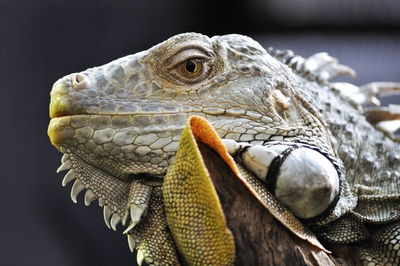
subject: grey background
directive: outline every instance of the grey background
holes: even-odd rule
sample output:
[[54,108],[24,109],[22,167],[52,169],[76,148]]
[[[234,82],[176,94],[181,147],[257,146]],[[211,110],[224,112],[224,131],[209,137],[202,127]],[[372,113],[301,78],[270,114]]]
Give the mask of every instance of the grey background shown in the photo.
[[316,0],[281,1],[277,0],[259,0],[219,2],[215,1],[152,0],[148,1],[120,0],[109,1],[103,0],[71,1],[49,0],[36,1],[22,0],[0,0],[0,106],[1,110],[0,199],[0,265],[135,265],[135,256],[130,254],[126,240],[119,227],[117,233],[107,229],[103,222],[102,211],[95,202],[89,207],[84,207],[82,195],[78,196],[78,204],[73,204],[69,196],[71,185],[66,188],[61,187],[62,174],[54,173],[60,162],[61,155],[51,146],[47,136],[49,93],[53,82],[63,75],[106,63],[119,57],[146,49],[175,34],[188,31],[201,32],[208,35],[235,33],[250,35],[264,45],[291,49],[300,55],[307,56],[320,51],[327,51],[342,62],[356,69],[359,75],[352,82],[359,85],[380,80],[400,82],[400,2],[395,0],[320,1]]

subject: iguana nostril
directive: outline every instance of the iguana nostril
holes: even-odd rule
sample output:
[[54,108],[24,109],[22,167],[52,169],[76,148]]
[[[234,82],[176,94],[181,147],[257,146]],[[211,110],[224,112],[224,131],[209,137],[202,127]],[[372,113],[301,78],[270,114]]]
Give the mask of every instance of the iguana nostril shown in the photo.
[[83,74],[77,73],[75,74],[71,74],[72,85],[74,89],[79,90],[86,89],[88,85],[88,80]]
[[74,78],[75,78],[75,81],[76,83],[80,83],[84,81],[85,77],[81,74],[76,74]]

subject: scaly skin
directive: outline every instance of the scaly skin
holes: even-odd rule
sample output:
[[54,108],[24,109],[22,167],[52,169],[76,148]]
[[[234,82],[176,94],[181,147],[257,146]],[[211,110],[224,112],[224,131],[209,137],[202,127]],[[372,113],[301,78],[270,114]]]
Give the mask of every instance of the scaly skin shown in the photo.
[[[342,181],[341,196],[336,206],[322,222],[310,225],[322,238],[337,242],[351,242],[365,239],[369,234],[342,237],[352,223],[362,228],[365,222],[381,223],[398,220],[400,213],[398,201],[400,193],[399,174],[400,169],[399,144],[392,141],[366,121],[362,108],[341,96],[329,82],[315,82],[291,69],[291,59],[276,57],[285,61],[286,65],[270,55],[256,42],[247,37],[238,35],[215,36],[211,38],[198,34],[190,33],[175,36],[146,51],[124,57],[102,66],[66,76],[55,83],[51,93],[49,135],[52,143],[66,156],[60,170],[71,169],[63,183],[76,179],[71,195],[74,199],[81,190],[86,189],[85,204],[97,198],[104,209],[106,223],[114,228],[120,222],[127,223],[130,213],[131,223],[127,231],[130,237],[130,246],[139,249],[139,257],[152,261],[149,255],[143,255],[148,249],[140,250],[143,235],[136,225],[146,215],[146,209],[161,210],[147,205],[151,199],[140,194],[133,184],[139,180],[148,196],[153,188],[158,190],[163,178],[175,155],[185,122],[192,115],[203,116],[208,120],[222,138],[262,145],[271,141],[297,142],[316,147],[341,168],[346,179]],[[166,228],[165,222],[160,221],[160,228]],[[146,217],[153,217],[151,210]],[[346,219],[339,219],[346,213]]]
[[[204,36],[190,34],[177,36],[145,52],[122,58],[101,67],[90,69],[80,74],[84,76],[84,81],[74,87],[72,82],[80,77],[68,75],[54,84],[50,109],[51,119],[60,115],[74,115],[52,119],[49,127],[50,137],[53,143],[62,150],[69,149],[90,163],[108,171],[120,178],[127,178],[128,174],[148,173],[154,175],[163,175],[175,154],[181,132],[189,115],[201,115],[206,117],[222,137],[243,141],[253,141],[257,143],[283,137],[287,139],[300,139],[325,145],[330,150],[330,137],[321,119],[317,114],[304,115],[310,107],[295,97],[296,84],[288,84],[285,76],[290,75],[289,69],[285,67],[268,55],[259,44],[245,37],[239,37],[236,50],[230,43],[232,36],[210,39]],[[204,61],[204,72],[199,77],[197,82],[186,81],[174,66],[192,57]],[[256,86],[248,86],[251,79],[264,80]],[[192,49],[186,50],[176,55],[181,49],[197,45],[199,51]],[[284,101],[293,102],[291,107]]]
[[[226,225],[225,219],[219,199],[201,155],[196,143],[196,139],[192,131],[192,126],[187,125],[184,129],[176,156],[176,159],[168,170],[163,186],[164,207],[166,212],[166,217],[171,233],[180,252],[184,258],[185,263],[192,265],[233,265],[234,259],[235,247],[233,237]],[[198,123],[200,117],[192,117],[187,124]],[[193,126],[194,129],[200,129],[200,127]]]

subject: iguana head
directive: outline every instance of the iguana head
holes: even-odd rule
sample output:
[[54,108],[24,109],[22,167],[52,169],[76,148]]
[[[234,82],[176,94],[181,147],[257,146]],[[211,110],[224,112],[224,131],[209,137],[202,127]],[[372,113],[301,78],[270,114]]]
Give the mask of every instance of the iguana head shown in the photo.
[[[393,186],[398,175],[398,163],[394,143],[375,133],[368,136],[374,129],[354,107],[369,98],[356,88],[358,100],[353,102],[337,95],[338,85],[321,86],[319,82],[343,74],[355,74],[350,68],[338,64],[337,60],[322,52],[306,59],[284,52],[271,50],[273,57],[254,40],[240,35],[228,35],[209,38],[200,34],[188,33],[175,36],[149,50],[115,60],[105,65],[65,76],[55,83],[51,92],[49,136],[53,144],[64,154],[60,171],[70,169],[63,181],[63,185],[75,179],[70,196],[75,203],[78,193],[86,188],[85,205],[97,198],[104,209],[104,218],[107,225],[115,230],[118,223],[130,223],[126,231],[130,247],[138,249],[138,261],[143,261],[147,251],[166,247],[173,257],[175,247],[163,218],[164,206],[162,202],[161,179],[151,177],[163,177],[176,154],[182,131],[188,118],[193,115],[204,116],[224,141],[234,140],[238,150],[234,153],[248,156],[259,172],[268,172],[264,166],[276,169],[271,180],[277,184],[281,180],[281,187],[290,188],[284,196],[292,202],[294,193],[304,200],[305,191],[318,186],[312,173],[324,178],[324,172],[317,170],[331,168],[327,172],[333,185],[328,187],[321,183],[327,192],[311,197],[312,205],[296,199],[297,216],[323,226],[359,206],[359,211],[364,211],[361,197],[375,199],[371,192],[380,191],[375,185],[390,187],[389,192],[382,190],[383,198],[397,197],[397,187]],[[293,231],[293,220],[281,209],[282,197],[270,195],[262,182],[254,181],[260,189],[251,191],[281,221],[286,220],[287,227]],[[344,222],[346,229],[338,219],[329,232],[324,229],[320,232],[324,237],[346,242],[347,238],[341,232],[353,232],[349,239],[356,241],[367,237],[362,230],[353,230],[355,224]],[[324,121],[328,122],[338,142],[339,152],[349,169],[351,184],[361,196],[357,199],[340,170],[341,166],[329,131]],[[398,217],[398,212],[379,204],[371,210],[370,220],[388,221]],[[391,155],[376,164],[372,161],[383,151],[392,151]],[[241,147],[250,146],[237,141],[263,145],[246,153]],[[385,166],[393,171],[380,172],[376,170],[375,165]],[[187,170],[180,161],[174,161],[177,170]],[[331,195],[322,207],[320,196]],[[185,205],[188,201],[187,194],[178,195]],[[306,75],[307,81],[296,75],[296,70]],[[243,179],[245,184],[252,190],[250,179]],[[268,154],[259,160],[253,154]],[[288,185],[306,180],[311,181],[293,186]],[[269,176],[264,174],[258,177],[267,181]],[[380,138],[375,150],[374,138]],[[200,199],[208,206],[209,198]],[[313,208],[312,212],[305,212],[304,208]],[[187,161],[186,156],[180,156],[183,162]],[[181,189],[181,183],[177,183],[176,188]],[[314,205],[320,205],[316,212]]]
[[329,136],[322,123],[313,110],[301,97],[294,87],[299,85],[295,76],[287,67],[273,58],[256,42],[248,37],[237,35],[218,36],[210,38],[200,34],[191,33],[178,35],[146,51],[124,57],[99,67],[90,68],[85,71],[65,76],[54,84],[51,94],[49,135],[53,144],[63,153],[73,153],[89,164],[97,166],[117,177],[125,179],[131,174],[145,173],[163,176],[176,151],[181,132],[188,117],[192,115],[204,116],[212,123],[221,137],[240,141],[260,144],[272,140],[281,140],[311,142],[318,142],[330,148]]

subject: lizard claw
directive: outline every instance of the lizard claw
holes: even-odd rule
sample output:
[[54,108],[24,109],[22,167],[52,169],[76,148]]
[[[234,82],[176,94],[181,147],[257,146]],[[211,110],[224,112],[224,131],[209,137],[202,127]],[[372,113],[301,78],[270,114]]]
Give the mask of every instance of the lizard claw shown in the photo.
[[145,216],[143,215],[145,212],[147,210],[135,204],[131,204],[130,209],[130,213],[131,221],[128,227],[127,227],[123,233],[124,234],[126,234],[134,228],[140,221],[142,216]]
[[132,253],[134,252],[136,245],[136,243],[134,239],[131,235],[127,234],[129,235],[127,236],[129,248]]
[[128,227],[124,230],[123,234],[128,234],[140,221],[146,214],[152,190],[152,186],[147,185],[138,180],[134,180],[131,185],[128,201],[128,207],[125,216],[123,220],[125,224],[130,213],[131,222]]
[[138,265],[142,265],[145,258],[145,257],[144,253],[140,250],[138,250],[137,255],[137,263]]

